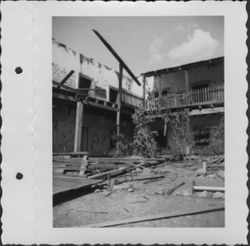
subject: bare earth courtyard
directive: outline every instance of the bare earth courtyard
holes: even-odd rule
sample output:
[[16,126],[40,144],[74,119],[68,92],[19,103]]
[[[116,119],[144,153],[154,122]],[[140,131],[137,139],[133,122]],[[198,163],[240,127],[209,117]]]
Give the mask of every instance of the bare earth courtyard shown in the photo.
[[[116,221],[129,218],[139,218],[150,215],[155,215],[180,211],[197,211],[206,209],[212,209],[219,206],[224,207],[224,193],[203,191],[195,192],[191,190],[195,181],[195,186],[224,187],[224,182],[223,171],[217,167],[215,171],[211,171],[206,175],[199,175],[202,166],[195,160],[187,163],[183,162],[168,163],[168,162],[141,169],[138,168],[126,174],[111,179],[111,186],[105,182],[94,187],[93,192],[87,194],[83,191],[78,194],[75,199],[62,202],[54,206],[53,210],[54,220],[54,227],[86,227],[98,226],[98,223],[104,222]],[[116,225],[122,227],[224,227],[224,210],[219,210],[206,213],[202,213],[191,215],[161,219]],[[176,190],[170,189],[176,186],[178,187]],[[155,175],[156,179],[152,179]]]

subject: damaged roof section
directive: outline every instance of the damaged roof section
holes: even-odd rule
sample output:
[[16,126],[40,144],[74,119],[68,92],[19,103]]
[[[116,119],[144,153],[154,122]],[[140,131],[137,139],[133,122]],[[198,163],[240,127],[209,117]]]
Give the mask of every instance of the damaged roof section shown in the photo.
[[[109,87],[118,88],[118,72],[112,68],[111,68],[106,65],[102,64],[94,59],[86,56],[77,52],[65,45],[53,39],[53,64],[53,81],[60,83],[67,75],[71,70],[75,71],[65,83],[65,85],[76,89],[79,85],[79,78],[81,75],[85,76],[92,81],[93,88],[97,86],[107,91],[107,98],[109,95]],[[135,83],[132,79],[125,75],[123,75],[122,79],[123,81],[122,86],[123,90],[135,95],[135,96],[142,97],[143,94],[142,87]]]
[[216,57],[218,58],[214,58],[206,60],[190,63],[178,66],[165,68],[156,70],[154,71],[150,71],[140,74],[147,77],[164,74],[168,73],[175,72],[183,70],[186,70],[202,66],[213,66],[218,64],[219,63],[224,62],[224,57]]

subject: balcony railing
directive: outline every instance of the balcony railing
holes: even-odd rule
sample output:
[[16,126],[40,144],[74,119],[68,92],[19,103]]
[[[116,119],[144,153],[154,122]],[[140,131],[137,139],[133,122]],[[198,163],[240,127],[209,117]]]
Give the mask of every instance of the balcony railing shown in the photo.
[[168,109],[189,106],[202,105],[218,103],[223,103],[224,101],[224,86],[218,86],[216,87],[211,87],[199,89],[192,89],[188,91],[172,93],[168,94],[168,95],[156,98],[146,101],[146,110],[155,110]]
[[134,107],[139,107],[143,105],[143,99],[141,98],[131,94],[124,91],[122,93],[122,102],[128,105],[130,105]]

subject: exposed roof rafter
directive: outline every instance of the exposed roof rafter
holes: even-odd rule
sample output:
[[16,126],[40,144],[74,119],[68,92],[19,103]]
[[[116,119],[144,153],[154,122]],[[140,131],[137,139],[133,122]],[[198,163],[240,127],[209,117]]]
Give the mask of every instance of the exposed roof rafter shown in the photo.
[[118,61],[131,77],[140,87],[141,85],[141,84],[136,77],[128,67],[124,61],[122,59],[111,46],[101,35],[98,31],[94,30],[93,31],[106,47]]

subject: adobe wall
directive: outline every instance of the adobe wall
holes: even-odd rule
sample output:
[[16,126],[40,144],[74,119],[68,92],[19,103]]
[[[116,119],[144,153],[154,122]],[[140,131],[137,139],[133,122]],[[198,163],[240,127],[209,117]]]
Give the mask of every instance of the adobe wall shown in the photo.
[[63,152],[73,152],[74,148],[74,139],[75,119],[76,105],[72,102],[67,102],[63,100],[57,100],[53,98],[53,112],[52,116],[53,120],[53,153]]
[[[88,150],[91,156],[107,156],[112,149],[110,140],[112,132],[115,133],[116,127],[116,116],[115,112],[108,112],[101,110],[91,108],[91,110],[84,106],[83,127],[87,128],[88,134]],[[54,99],[53,112],[53,152],[57,153],[60,152],[73,152],[74,146],[75,113],[76,109],[75,103],[69,102],[62,100]],[[121,133],[132,138],[133,134],[133,123],[123,119],[121,125]]]
[[[215,114],[212,114],[193,116],[190,117],[190,152],[196,154],[216,154],[213,152],[214,146],[213,148],[211,147],[212,142],[212,130],[219,127],[220,122],[222,118],[223,120],[223,113],[219,113]],[[165,139],[166,147],[162,148],[161,149],[161,153],[164,154],[171,154],[176,153],[179,148],[174,133],[170,124],[168,122]],[[195,146],[194,139],[194,130],[198,128],[209,128],[210,130],[209,146]],[[164,125],[163,120],[159,119],[158,119],[149,124],[150,127],[152,131],[162,132],[164,127]],[[220,136],[220,138],[213,139],[214,140],[220,145],[223,141],[222,136]],[[219,152],[223,149],[224,146],[220,146],[220,148],[214,149]]]
[[[53,80],[57,82],[61,82],[64,77],[72,70],[76,71],[69,79],[69,80],[64,84],[73,88],[78,88],[79,78],[79,74],[86,76],[92,80],[91,88],[94,89],[96,85],[101,88],[106,90],[107,100],[108,102],[109,98],[109,86],[116,88],[118,88],[118,72],[111,68],[98,62],[91,58],[86,57],[83,55],[73,50],[65,45],[60,43],[53,39],[52,42],[52,54],[53,64],[52,73]],[[131,93],[141,97],[143,96],[143,87],[138,85],[130,78],[126,76],[123,76],[123,81],[122,85],[124,89]],[[93,91],[89,92],[89,96],[96,97]]]

